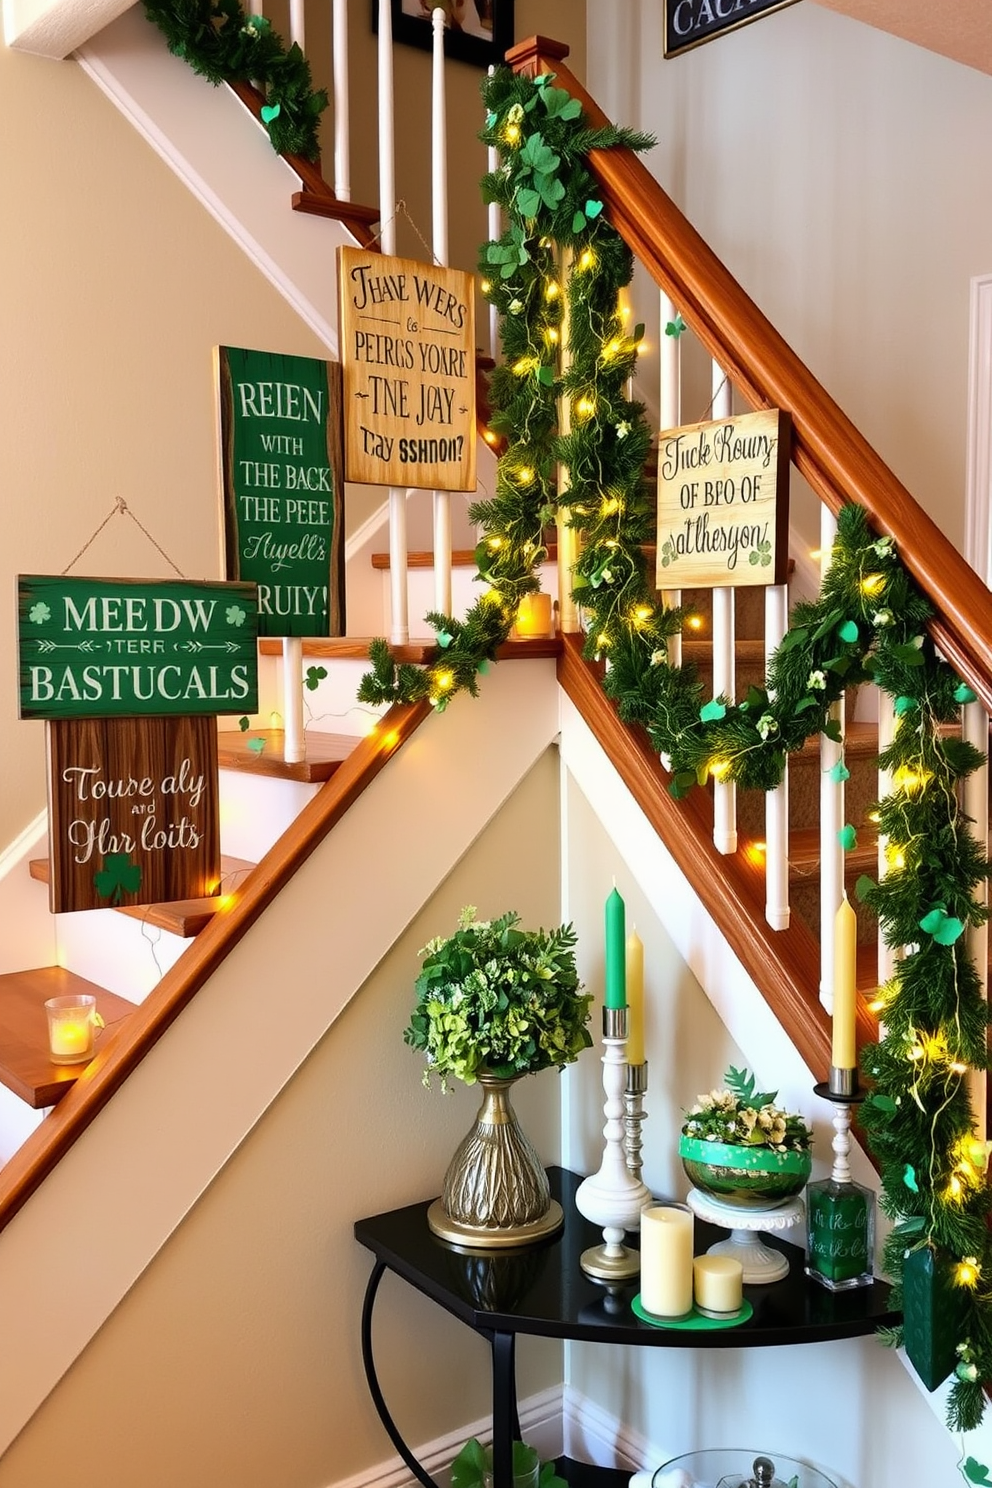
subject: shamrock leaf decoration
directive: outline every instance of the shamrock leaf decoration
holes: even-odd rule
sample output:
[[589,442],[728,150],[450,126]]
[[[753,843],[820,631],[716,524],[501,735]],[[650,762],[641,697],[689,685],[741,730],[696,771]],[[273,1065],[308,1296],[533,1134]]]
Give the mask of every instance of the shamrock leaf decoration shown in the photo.
[[230,605],[225,612],[225,617],[228,624],[237,627],[242,626],[247,618],[247,612],[239,605]]
[[875,882],[869,875],[863,874],[858,877],[855,886],[855,893],[859,902],[865,902],[866,898],[876,886]]
[[954,695],[955,700],[962,704],[967,704],[977,700],[975,692],[966,684],[962,682],[955,690]]
[[917,700],[907,696],[899,696],[895,699],[894,706],[894,710],[898,716],[903,716],[918,708],[919,704]]
[[248,740],[247,747],[251,752],[257,756],[261,756],[266,744],[265,738],[260,737],[256,737]]
[[566,90],[545,86],[542,91],[541,96],[548,118],[570,121],[580,116],[582,111],[579,101],[571,97]]
[[320,681],[327,677],[328,673],[326,668],[321,666],[310,666],[306,672],[304,680],[304,685],[309,691],[314,691],[318,688]]
[[700,718],[701,722],[720,721],[726,716],[726,705],[718,699],[714,699],[704,705],[700,710]]
[[486,257],[487,262],[500,265],[500,276],[503,280],[512,278],[518,267],[527,263],[531,257],[525,242],[524,228],[518,223],[512,223],[506,236],[510,242],[492,242],[487,246]]
[[248,716],[242,716],[239,720],[239,728],[242,733],[247,732],[250,727],[250,720]]
[[855,828],[852,824],[848,823],[838,831],[838,841],[841,847],[845,851],[849,851],[854,849],[857,844],[857,833]]
[[99,897],[111,899],[114,905],[121,903],[125,893],[135,893],[139,890],[142,878],[142,869],[140,864],[132,863],[128,853],[107,854],[103,860],[103,868],[94,874],[94,883]]
[[281,105],[277,103],[273,105],[264,105],[260,111],[261,117],[263,122],[268,125],[275,121],[281,115]]
[[665,327],[665,334],[677,340],[688,327],[679,313],[677,313],[673,321],[669,321]]
[[521,185],[518,189],[516,203],[522,215],[528,219],[536,216],[543,202],[552,212],[565,195],[565,185],[555,176],[562,158],[549,147],[540,132],[528,136],[518,158],[522,176],[531,176],[531,184],[527,186]]
[[600,215],[603,209],[602,201],[594,199],[589,199],[585,203],[583,208],[576,211],[572,220],[572,232],[577,234],[583,231],[588,221],[592,221]]
[[442,649],[446,649],[451,645],[453,638],[451,634],[446,630],[443,629],[437,633],[437,640],[438,644]]
[[914,1167],[910,1164],[906,1164],[904,1168],[903,1177],[904,1184],[909,1190],[915,1194],[919,1194],[919,1190]]
[[759,542],[757,548],[751,550],[749,554],[749,562],[751,566],[769,566],[771,563],[771,545],[770,540],[766,539]]
[[829,771],[829,778],[835,783],[842,783],[847,781],[850,777],[850,773],[843,761],[838,761]]
[[966,1482],[977,1485],[981,1488],[988,1488],[992,1483],[988,1467],[980,1463],[973,1457],[969,1456],[960,1466],[961,1473]]
[[31,622],[38,625],[43,624],[51,618],[51,610],[47,603],[38,600],[30,609],[28,613],[28,617]]
[[944,904],[936,904],[919,922],[919,927],[932,936],[937,945],[951,946],[964,932],[964,924],[959,918],[948,916]]
[[838,635],[842,641],[852,644],[858,641],[859,635],[858,625],[852,620],[845,620],[838,628]]

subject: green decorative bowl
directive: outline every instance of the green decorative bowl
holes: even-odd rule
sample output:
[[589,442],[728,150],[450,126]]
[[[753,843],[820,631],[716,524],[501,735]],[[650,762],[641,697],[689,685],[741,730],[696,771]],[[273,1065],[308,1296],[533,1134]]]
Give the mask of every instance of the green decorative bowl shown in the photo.
[[811,1151],[776,1152],[764,1146],[747,1147],[703,1140],[683,1134],[680,1138],[679,1151],[685,1172],[694,1186],[718,1201],[748,1209],[773,1208],[800,1193],[810,1177],[812,1158]]

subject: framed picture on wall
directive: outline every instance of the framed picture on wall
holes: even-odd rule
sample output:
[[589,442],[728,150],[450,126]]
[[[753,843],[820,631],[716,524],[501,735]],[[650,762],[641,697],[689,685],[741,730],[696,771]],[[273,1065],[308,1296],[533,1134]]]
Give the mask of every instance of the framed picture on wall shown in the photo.
[[[433,44],[431,12],[439,5],[446,12],[445,51],[447,56],[484,68],[502,61],[505,53],[514,44],[513,0],[391,0],[393,40],[431,51]],[[371,0],[373,30],[378,32],[379,0]]]

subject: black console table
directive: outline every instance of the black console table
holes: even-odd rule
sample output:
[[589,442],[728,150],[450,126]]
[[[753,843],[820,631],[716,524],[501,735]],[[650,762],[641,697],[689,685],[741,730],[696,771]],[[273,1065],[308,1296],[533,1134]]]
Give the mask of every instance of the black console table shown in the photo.
[[[889,1306],[889,1287],[880,1281],[864,1289],[832,1293],[804,1277],[802,1251],[772,1236],[765,1239],[790,1257],[790,1274],[778,1283],[744,1288],[755,1314],[746,1324],[725,1330],[699,1332],[659,1329],[639,1321],[629,1305],[638,1288],[636,1281],[611,1294],[585,1276],[578,1263],[581,1252],[601,1239],[600,1233],[577,1213],[573,1200],[580,1178],[564,1169],[550,1169],[552,1193],[564,1205],[565,1225],[560,1234],[523,1251],[468,1252],[438,1240],[428,1229],[426,1202],[357,1222],[354,1236],[376,1257],[365,1295],[362,1322],[363,1360],[371,1396],[390,1439],[423,1488],[437,1487],[416,1459],[392,1419],[378,1383],[373,1354],[372,1325],[376,1293],[385,1270],[392,1271],[489,1341],[492,1359],[493,1460],[495,1488],[511,1488],[511,1443],[519,1434],[514,1368],[515,1341],[518,1334],[649,1347],[684,1348],[734,1348],[820,1342],[868,1334],[901,1319]],[[558,1472],[577,1488],[625,1488],[630,1474],[560,1459]],[[726,1233],[696,1219],[696,1252],[701,1252]]]

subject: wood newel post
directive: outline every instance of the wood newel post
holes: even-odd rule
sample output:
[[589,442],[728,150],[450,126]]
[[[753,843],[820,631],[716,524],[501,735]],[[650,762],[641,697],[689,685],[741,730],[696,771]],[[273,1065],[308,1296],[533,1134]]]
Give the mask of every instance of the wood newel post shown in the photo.
[[547,69],[541,66],[542,62],[562,60],[569,55],[570,49],[568,45],[539,35],[533,35],[510,48],[505,55],[505,61],[516,73],[533,76]]

